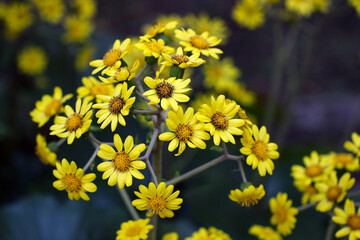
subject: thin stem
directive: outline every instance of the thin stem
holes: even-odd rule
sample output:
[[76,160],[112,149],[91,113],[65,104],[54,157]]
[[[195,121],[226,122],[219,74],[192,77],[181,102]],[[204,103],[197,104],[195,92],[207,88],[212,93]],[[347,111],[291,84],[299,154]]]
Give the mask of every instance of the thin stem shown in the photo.
[[243,166],[242,161],[242,159],[238,159],[239,168],[243,182],[246,183],[247,181],[247,180]]
[[145,64],[141,70],[134,78],[134,79],[141,94],[144,93],[144,89],[140,81],[140,78],[145,71],[148,65],[145,62]]
[[332,220],[332,218],[330,218],[327,229],[326,233],[325,240],[331,240],[333,239],[333,235],[335,227],[335,225]]
[[116,187],[122,198],[125,204],[125,205],[133,219],[134,220],[139,220],[140,218],[136,210],[132,204],[129,196],[125,189],[120,189],[118,185],[116,185]]
[[132,112],[135,114],[143,114],[152,115],[156,115],[157,113],[157,111],[151,110],[140,110],[136,109]]
[[83,168],[83,170],[85,173],[95,159],[97,155],[98,150],[99,152],[100,146],[99,146],[97,147],[96,148],[92,155],[86,164]]
[[224,155],[228,155],[228,152],[226,144],[223,140],[222,142],[222,147],[224,151]]
[[63,138],[59,139],[56,143],[56,146],[57,148],[61,146],[67,139],[68,138]]
[[93,133],[90,132],[88,136],[89,136],[90,141],[98,145],[101,145],[103,143],[97,139],[93,134]]
[[310,202],[312,203],[308,203],[308,204],[297,207],[297,210],[300,212],[312,207],[316,205],[318,202]]
[[147,159],[145,160],[148,168],[152,177],[153,181],[157,187],[158,185],[157,177],[156,175],[149,160],[150,159]]

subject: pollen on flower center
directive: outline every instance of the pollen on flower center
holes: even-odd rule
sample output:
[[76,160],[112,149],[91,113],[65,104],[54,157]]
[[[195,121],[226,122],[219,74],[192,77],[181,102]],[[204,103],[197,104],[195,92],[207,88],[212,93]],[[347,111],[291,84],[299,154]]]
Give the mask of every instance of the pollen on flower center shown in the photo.
[[65,128],[66,130],[71,132],[76,130],[82,127],[83,125],[83,118],[80,114],[76,113],[75,113],[68,117],[65,123]]
[[323,168],[319,165],[314,165],[306,167],[305,172],[306,175],[310,177],[314,177],[319,175],[323,173]]
[[44,110],[46,116],[50,116],[58,112],[62,106],[61,101],[57,100],[53,100],[46,106],[45,111]]
[[309,194],[310,195],[314,195],[318,192],[317,191],[312,185],[310,185],[306,187],[305,192]]
[[107,95],[108,93],[108,92],[107,88],[101,85],[94,85],[90,90],[90,94],[95,97],[97,96],[95,95]]
[[191,138],[193,134],[193,129],[190,125],[186,124],[181,124],[177,127],[176,132],[176,136],[179,140],[180,141],[185,142],[191,139]]
[[351,215],[350,217],[349,215],[347,222],[351,229],[354,230],[359,230],[360,228],[360,216],[356,215]]
[[170,83],[166,82],[160,82],[160,83],[156,85],[155,89],[157,94],[159,98],[170,98],[172,93],[174,89],[174,88]]
[[207,49],[209,48],[209,44],[207,40],[201,36],[199,35],[195,35],[190,38],[190,42],[193,47],[200,49]]
[[125,172],[129,170],[131,166],[130,158],[128,154],[123,151],[121,152],[117,152],[114,157],[112,161],[114,165],[114,167],[118,170],[122,172]]
[[229,121],[225,115],[221,112],[215,112],[212,117],[211,120],[212,124],[214,125],[217,130],[224,130],[228,128],[229,122]]
[[154,42],[147,42],[145,43],[147,47],[152,51],[150,52],[154,52],[160,54],[162,53],[162,49],[163,49],[161,45],[157,42],[156,41]]
[[326,196],[329,200],[334,201],[336,201],[341,194],[342,191],[340,187],[336,186],[332,186],[334,187],[330,187],[327,191]]
[[103,57],[103,62],[105,66],[111,66],[115,64],[120,58],[122,53],[121,49],[110,49]]
[[253,195],[248,195],[250,196],[244,197],[244,198],[239,200],[238,203],[242,206],[250,207],[248,206],[253,205],[254,205],[258,203],[259,199],[258,201],[257,196]]
[[166,209],[166,204],[167,202],[165,198],[157,196],[154,197],[148,200],[148,204],[151,209],[157,214],[161,211],[165,209]]
[[256,140],[253,145],[252,150],[252,151],[256,157],[260,160],[266,160],[267,154],[267,145],[264,141],[260,140]]
[[178,62],[178,64],[185,63],[186,63],[190,60],[189,59],[187,56],[181,55],[175,55],[171,58],[174,60]]
[[287,219],[287,211],[283,208],[285,207],[278,207],[274,212],[274,214],[279,223],[282,223],[286,221]]
[[353,158],[351,154],[336,154],[335,156],[335,160],[338,162],[345,164],[351,163],[353,160]]
[[65,187],[66,191],[77,192],[81,190],[81,181],[78,177],[73,174],[67,174],[63,176],[62,179],[61,179]]
[[137,225],[136,225],[129,227],[126,231],[126,235],[127,237],[131,237],[138,236],[141,232],[142,228]]
[[118,114],[120,113],[122,108],[124,107],[125,103],[124,99],[120,96],[115,96],[117,97],[114,97],[110,100],[109,105],[109,111],[114,114]]

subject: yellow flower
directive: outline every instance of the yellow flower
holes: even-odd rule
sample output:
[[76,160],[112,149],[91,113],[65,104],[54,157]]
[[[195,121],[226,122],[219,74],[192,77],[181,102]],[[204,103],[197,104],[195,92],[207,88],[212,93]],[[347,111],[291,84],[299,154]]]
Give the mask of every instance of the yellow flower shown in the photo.
[[342,225],[346,225],[335,233],[336,238],[342,238],[348,235],[349,235],[349,240],[355,240],[359,238],[360,236],[360,208],[358,208],[357,214],[355,211],[355,206],[353,201],[349,199],[347,199],[345,203],[344,210],[340,208],[335,208],[334,213],[336,214],[332,217],[332,221],[336,223]]
[[360,15],[360,0],[349,0],[348,3],[349,1],[349,5],[353,7],[356,11],[359,17]]
[[245,123],[241,128],[243,131],[245,128],[248,129],[250,131],[253,124],[250,120],[246,113],[246,111],[242,108],[240,107],[239,111],[238,111],[237,115],[239,119],[243,119],[245,122]]
[[331,153],[330,156],[332,158],[336,168],[339,169],[344,169],[344,167],[347,171],[351,171],[351,172],[355,171],[359,169],[359,159],[358,157],[354,157],[352,154],[346,153]]
[[88,196],[85,192],[95,192],[97,189],[96,185],[92,182],[97,176],[93,173],[84,175],[84,171],[80,168],[77,168],[77,165],[73,161],[69,164],[67,160],[64,158],[61,163],[57,162],[56,165],[56,170],[53,170],[53,175],[59,180],[53,182],[53,186],[58,190],[66,190],[68,194],[69,199],[72,200],[74,199],[79,201],[80,197],[86,201],[90,200]]
[[91,18],[95,15],[97,10],[96,1],[94,0],[75,0],[73,3],[73,5],[77,11],[77,14],[82,18]]
[[189,28],[186,32],[184,29],[180,30],[176,29],[175,34],[176,38],[181,39],[180,44],[186,48],[183,50],[187,52],[190,51],[194,54],[200,53],[206,56],[210,56],[215,58],[218,59],[218,54],[223,54],[222,50],[213,47],[218,45],[219,43],[220,45],[221,40],[214,36],[209,37],[209,33],[205,31],[204,33],[198,34],[193,30]]
[[288,197],[286,193],[278,193],[277,197],[275,198],[271,198],[269,203],[271,212],[272,212],[272,216],[270,220],[270,223],[275,226],[276,224],[277,232],[285,236],[290,235],[292,230],[295,226],[296,220],[295,215],[299,214],[296,208],[292,207],[292,200],[287,200]]
[[191,100],[191,104],[190,104],[196,111],[199,110],[204,103],[205,102],[210,102],[211,100],[211,96],[216,94],[209,92],[211,93],[205,92],[207,93],[196,92],[196,93]]
[[105,74],[111,77],[105,78],[100,76],[98,77],[102,80],[103,84],[111,84],[119,82],[129,81],[134,78],[136,74],[135,73],[139,66],[140,62],[139,60],[136,60],[133,64],[131,69],[128,68],[130,67],[123,66],[116,70],[108,70]]
[[5,35],[7,38],[12,39],[16,38],[20,33],[30,26],[33,22],[34,18],[31,12],[31,7],[28,3],[16,1],[13,1],[7,5],[5,10],[6,14],[4,15]]
[[35,109],[30,112],[30,116],[32,117],[32,121],[36,123],[38,123],[38,127],[42,127],[50,118],[51,117],[55,115],[63,112],[63,103],[72,97],[72,94],[68,94],[64,96],[63,97],[62,91],[60,87],[55,87],[54,90],[53,96],[48,95],[44,95],[41,100],[37,101],[35,105]]
[[308,203],[309,202],[314,202],[318,193],[317,189],[312,185],[314,184],[309,184],[307,185],[303,183],[305,182],[299,181],[295,181],[294,186],[301,192],[302,192],[301,204],[304,205]]
[[89,65],[89,61],[93,58],[95,50],[93,46],[91,44],[87,44],[81,48],[77,54],[75,60],[75,66],[78,71],[82,71],[86,69]]
[[338,203],[344,200],[347,192],[355,183],[355,179],[353,178],[350,179],[351,176],[350,173],[346,173],[340,178],[339,183],[335,170],[328,177],[327,181],[316,183],[315,186],[319,193],[315,196],[314,200],[319,202],[316,207],[316,211],[317,210],[321,212],[325,212],[330,211],[333,206],[335,202]]
[[230,236],[219,229],[214,228],[216,227],[211,227],[207,230],[208,229],[201,227],[198,231],[193,233],[191,237],[188,237],[184,239],[187,240],[205,240],[203,239],[210,240],[231,240]]
[[174,156],[179,156],[185,149],[187,145],[192,148],[196,148],[205,149],[206,145],[204,141],[210,139],[210,135],[204,131],[204,124],[199,124],[197,119],[198,113],[194,114],[194,109],[190,107],[184,113],[182,108],[180,105],[177,111],[168,111],[168,119],[166,119],[166,124],[171,132],[161,133],[158,138],[162,141],[171,141],[168,147],[168,151],[172,152],[179,146],[178,153]]
[[65,6],[62,0],[32,0],[32,1],[36,7],[39,12],[40,18],[45,21],[54,24],[59,23],[64,13]]
[[352,142],[350,141],[346,141],[344,144],[344,148],[349,151],[357,155],[358,156],[360,156],[360,135],[359,135],[355,132],[353,132],[351,136],[352,138]]
[[219,95],[216,100],[212,95],[211,100],[211,106],[203,104],[199,111],[200,115],[198,116],[198,120],[202,122],[206,123],[204,129],[209,132],[213,138],[214,144],[218,146],[221,140],[235,144],[235,140],[233,135],[242,135],[243,131],[238,128],[245,124],[245,121],[241,119],[232,119],[237,113],[240,107],[235,102],[231,102],[227,103],[224,95]]
[[93,31],[94,27],[92,22],[90,20],[81,18],[79,16],[71,15],[66,17],[64,26],[65,28],[65,32],[63,36],[63,40],[68,43],[72,43],[73,42],[78,43],[82,43],[86,41],[86,40],[90,35]]
[[200,58],[200,53],[193,54],[190,56],[185,56],[181,47],[178,47],[176,53],[172,56],[171,56],[168,54],[163,54],[164,60],[165,61],[160,64],[167,66],[171,66],[174,65],[179,67],[182,68],[196,67],[206,62],[206,61]]
[[32,76],[40,74],[45,70],[48,61],[47,56],[44,50],[40,47],[31,46],[31,47],[26,48],[18,55],[17,60],[19,70],[23,73]]
[[238,1],[232,12],[232,18],[240,25],[250,29],[251,30],[253,30],[263,25],[265,21],[265,14],[264,14],[262,5],[259,0],[240,0],[242,1]]
[[294,12],[300,16],[307,17],[309,17],[314,11],[314,5],[313,0],[286,0],[285,3],[285,7],[289,10]]
[[88,103],[88,102],[85,98],[82,104],[81,98],[76,101],[76,106],[75,111],[67,104],[64,109],[66,117],[62,116],[56,116],[54,121],[54,125],[50,127],[51,132],[50,135],[56,135],[61,138],[67,138],[67,143],[71,145],[75,138],[80,138],[82,134],[88,131],[92,121],[91,118],[93,111],[89,109],[91,109],[92,103]]
[[56,153],[52,152],[47,146],[47,143],[45,137],[40,134],[37,134],[36,139],[36,143],[35,152],[36,154],[40,159],[43,164],[49,164],[53,166],[55,166],[56,162],[58,162],[57,158]]
[[135,47],[143,51],[144,56],[149,57],[153,57],[156,59],[158,59],[158,63],[160,63],[162,58],[163,53],[164,54],[170,54],[174,52],[174,48],[165,45],[165,44],[164,40],[160,39],[150,39],[143,37],[141,37],[141,42],[135,44]]
[[164,32],[168,30],[174,29],[176,26],[178,22],[176,21],[172,21],[165,24],[163,23],[159,23],[151,27],[147,30],[145,35],[143,36],[148,39],[153,38]]
[[[114,93],[114,86],[112,85],[106,85],[108,86],[103,85],[100,81],[97,81],[94,77],[90,76],[88,77],[84,77],[82,78],[82,82],[84,86],[79,87],[77,90],[78,98],[82,98],[86,97],[88,101],[91,101],[96,98],[97,95],[113,95]],[[97,102],[101,102],[101,99],[97,98]]]
[[243,206],[249,207],[249,206],[257,204],[259,200],[260,200],[264,197],[265,193],[263,185],[261,185],[257,188],[256,188],[252,185],[242,191],[239,189],[231,190],[229,195],[228,195],[230,199],[231,200]]
[[237,82],[241,75],[241,70],[236,67],[232,58],[228,57],[221,60],[211,60],[207,62],[209,63],[205,65],[204,71],[205,79],[204,83],[207,88],[214,88],[218,91],[225,91],[229,89],[229,83],[233,82]]
[[129,53],[130,43],[130,39],[128,38],[121,43],[120,40],[116,40],[113,45],[112,49],[111,49],[102,57],[104,58],[100,60],[94,60],[89,63],[90,66],[95,67],[97,68],[92,71],[92,74],[95,74],[104,69],[101,74],[103,75],[106,72],[112,69],[118,69],[121,65],[121,59]]
[[102,130],[111,123],[111,130],[115,131],[118,122],[123,126],[127,125],[123,116],[129,115],[130,108],[135,101],[135,97],[130,97],[135,87],[135,85],[128,89],[126,81],[122,84],[118,84],[115,88],[114,94],[113,96],[103,95],[97,95],[97,99],[100,99],[103,103],[94,104],[93,108],[101,109],[95,114],[98,119],[97,123],[102,123],[100,127]]
[[154,215],[154,214],[158,214],[161,218],[172,218],[174,215],[173,210],[177,210],[181,208],[180,204],[183,202],[183,199],[177,198],[181,192],[178,190],[173,193],[174,185],[167,186],[163,181],[156,187],[154,183],[150,182],[147,189],[147,187],[143,185],[138,186],[140,192],[134,191],[135,195],[140,199],[133,200],[131,204],[141,211],[148,210],[146,216],[150,217]]
[[165,234],[162,238],[162,240],[178,240],[179,238],[178,234],[176,232],[173,232]]
[[291,169],[292,173],[290,175],[294,177],[295,185],[300,182],[305,185],[309,185],[313,182],[326,181],[328,174],[330,174],[333,169],[333,165],[331,159],[331,158],[324,156],[320,156],[316,151],[312,151],[309,157],[305,156],[303,160],[305,167],[298,165],[293,165]]
[[149,224],[150,219],[140,219],[136,221],[130,220],[121,224],[120,230],[117,231],[117,235],[116,240],[133,240],[148,239],[148,234],[151,229],[153,229],[153,225]]
[[259,131],[258,127],[254,123],[250,132],[249,129],[244,129],[244,133],[241,142],[243,146],[239,151],[243,154],[248,155],[246,161],[248,165],[252,165],[252,169],[258,168],[258,173],[259,171],[260,176],[265,176],[267,171],[271,176],[274,168],[273,159],[278,159],[280,154],[276,151],[278,148],[277,144],[273,143],[269,143],[270,136],[266,131],[266,127],[262,126]]
[[270,227],[264,227],[260,225],[253,225],[249,230],[249,234],[257,236],[259,240],[282,240],[282,239],[281,235],[272,228]]
[[163,110],[167,110],[169,106],[174,110],[177,111],[178,107],[178,102],[187,102],[191,99],[186,95],[184,93],[188,92],[192,88],[186,88],[189,84],[191,80],[189,79],[177,79],[174,77],[166,79],[159,78],[159,72],[156,73],[156,78],[154,79],[150,77],[145,77],[144,81],[147,86],[151,89],[142,94],[150,99],[149,105],[154,105],[160,103]]
[[327,13],[329,9],[331,2],[331,0],[313,0],[314,8],[316,10],[318,10],[322,12],[323,13]]

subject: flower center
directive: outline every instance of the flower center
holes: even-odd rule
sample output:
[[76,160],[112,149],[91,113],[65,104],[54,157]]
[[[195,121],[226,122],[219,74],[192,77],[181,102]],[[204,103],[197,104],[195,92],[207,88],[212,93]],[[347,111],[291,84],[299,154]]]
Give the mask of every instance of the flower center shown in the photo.
[[59,112],[59,111],[62,106],[61,102],[58,100],[53,100],[46,106],[45,111],[45,115],[48,117],[53,115],[58,112]]
[[176,136],[179,140],[180,141],[185,142],[191,139],[191,138],[193,134],[193,129],[190,125],[186,124],[179,124],[179,125],[176,130]]
[[109,105],[109,111],[114,114],[119,114],[122,108],[124,107],[125,103],[124,99],[120,96],[115,96],[117,97],[114,97],[110,100]]
[[92,86],[90,90],[90,94],[95,97],[97,96],[95,95],[106,95],[108,94],[108,90],[105,86],[99,85],[96,85]]
[[356,215],[351,215],[350,217],[349,215],[347,222],[351,229],[354,230],[359,230],[360,228],[360,216]]
[[260,160],[266,160],[267,156],[267,145],[264,141],[260,140],[256,140],[253,145],[252,147],[252,151],[255,156]]
[[126,231],[126,236],[128,237],[132,237],[139,236],[141,232],[142,228],[137,225],[136,225],[129,227]]
[[170,98],[172,93],[174,89],[174,88],[170,83],[166,82],[160,82],[160,83],[156,85],[155,89],[157,94],[159,98]]
[[105,66],[113,66],[120,58],[122,53],[121,49],[117,49],[119,48],[115,49],[110,49],[103,57],[103,62]]
[[64,184],[66,191],[75,192],[77,192],[81,190],[81,181],[78,177],[73,174],[67,174],[62,177],[62,183]]
[[238,200],[238,203],[242,206],[250,207],[248,206],[253,205],[257,204],[259,200],[258,201],[257,196],[253,195],[248,195],[250,196],[245,196],[242,198]]
[[65,128],[66,130],[71,132],[77,130],[77,129],[82,127],[83,125],[83,118],[80,114],[76,113],[75,113],[68,117],[65,123]]
[[162,52],[163,47],[157,42],[155,41],[153,42],[147,42],[145,43],[146,45],[150,50],[152,52],[156,53],[160,55]]
[[179,65],[182,63],[186,63],[190,60],[189,59],[187,56],[181,55],[175,55],[171,58],[176,61],[177,61]]
[[323,168],[319,165],[314,165],[306,167],[305,172],[306,175],[310,177],[314,177],[319,175],[323,173]]
[[228,128],[229,122],[229,121],[225,115],[221,112],[215,112],[212,117],[211,120],[212,124],[214,125],[217,130],[224,130]]
[[114,165],[115,168],[121,172],[125,172],[129,170],[131,166],[131,164],[130,159],[128,154],[123,151],[121,152],[117,152],[114,157],[112,161]]
[[278,222],[278,223],[282,223],[286,221],[287,219],[287,212],[285,208],[281,206],[277,208],[274,212],[274,214]]
[[310,195],[314,195],[318,192],[317,191],[312,185],[310,185],[306,187],[305,192],[309,194]]
[[343,153],[344,154],[336,154],[335,157],[336,162],[342,163],[343,164],[347,164],[352,162],[353,160],[353,158],[351,154],[347,154]]
[[200,49],[207,49],[209,48],[209,44],[207,40],[201,36],[199,35],[195,35],[190,38],[190,42],[193,47]]
[[157,214],[161,211],[165,209],[166,208],[166,204],[167,202],[165,198],[159,196],[155,196],[155,197],[149,199],[148,202],[149,207]]
[[330,187],[327,191],[326,195],[328,199],[328,200],[332,201],[336,201],[341,194],[342,190],[341,188],[337,186],[332,186],[334,187]]

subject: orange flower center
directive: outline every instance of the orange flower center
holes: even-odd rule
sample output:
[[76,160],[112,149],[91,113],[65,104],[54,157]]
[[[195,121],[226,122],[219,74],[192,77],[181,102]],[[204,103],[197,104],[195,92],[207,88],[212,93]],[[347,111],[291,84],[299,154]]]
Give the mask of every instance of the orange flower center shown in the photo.
[[148,199],[148,203],[149,207],[150,208],[157,214],[161,211],[165,209],[166,207],[167,202],[165,198],[164,197],[156,196],[155,197]]
[[114,165],[115,168],[121,172],[125,172],[129,170],[131,166],[131,162],[128,154],[123,151],[121,152],[117,152],[114,157],[112,161]]
[[310,185],[306,187],[305,192],[309,194],[310,195],[315,195],[317,192],[316,188],[315,188],[311,185]]
[[332,201],[336,201],[341,194],[342,190],[341,188],[337,186],[332,186],[334,187],[329,187],[329,189],[327,191],[326,196],[328,199],[328,200]]
[[267,145],[264,141],[260,140],[256,140],[253,145],[252,147],[252,151],[255,156],[260,160],[266,160],[267,158]]
[[306,167],[305,172],[306,175],[310,177],[315,177],[323,173],[323,168],[319,165],[314,165]]
[[225,115],[221,112],[215,112],[212,117],[211,120],[212,123],[217,130],[226,130],[228,128],[229,122],[229,121]]
[[159,98],[170,98],[174,89],[174,88],[170,83],[166,82],[160,82],[160,83],[156,85],[155,89],[157,94]]
[[117,97],[114,97],[110,100],[109,105],[109,111],[114,114],[118,114],[120,113],[122,108],[124,107],[125,103],[124,99],[120,96],[115,96]]
[[199,35],[195,35],[190,38],[190,42],[193,47],[200,49],[208,49],[209,47],[209,43],[206,39]]
[[359,230],[360,228],[360,216],[358,215],[351,215],[350,217],[349,215],[347,222],[351,229],[354,230]]
[[62,106],[62,105],[61,101],[57,100],[53,100],[46,106],[45,111],[44,110],[46,116],[49,117],[57,113],[58,113]]
[[142,228],[140,226],[136,225],[129,227],[126,231],[126,236],[128,237],[132,237],[139,236],[141,232]]
[[247,196],[245,195],[242,196],[244,197],[239,198],[237,202],[238,203],[242,206],[250,207],[248,206],[253,205],[254,205],[258,203],[258,201],[259,201],[257,197],[258,197],[257,195],[253,194],[251,196],[251,194]]
[[186,124],[179,124],[179,125],[176,130],[176,136],[179,140],[180,141],[185,142],[189,140],[190,140],[193,135],[193,129],[190,125]]
[[120,58],[122,53],[121,49],[117,49],[119,48],[115,49],[110,49],[103,57],[103,62],[105,66],[113,66]]
[[77,192],[81,190],[81,185],[82,185],[81,181],[78,177],[73,174],[67,174],[63,176],[61,180],[65,187],[65,190],[68,191],[73,192]]
[[108,88],[107,88],[104,86],[97,84],[98,85],[93,85],[90,90],[90,94],[94,97],[96,97],[96,95],[106,95],[110,92],[108,92]]
[[76,113],[75,113],[68,117],[65,123],[65,128],[66,130],[71,132],[76,130],[82,127],[83,125],[83,118],[80,114]]
[[278,223],[282,223],[286,221],[287,219],[287,213],[286,209],[282,206],[279,206],[274,212],[274,214],[278,222]]
[[190,60],[189,59],[187,56],[181,55],[175,55],[171,58],[174,60],[177,62],[178,62],[179,66],[181,63],[186,63]]
[[353,162],[353,156],[351,154],[339,153],[341,154],[336,154],[335,157],[335,161],[343,164],[348,164],[352,162]]
[[152,52],[156,53],[160,55],[161,54],[163,50],[163,46],[156,41],[152,41],[154,42],[146,42],[145,44],[149,49]]

